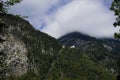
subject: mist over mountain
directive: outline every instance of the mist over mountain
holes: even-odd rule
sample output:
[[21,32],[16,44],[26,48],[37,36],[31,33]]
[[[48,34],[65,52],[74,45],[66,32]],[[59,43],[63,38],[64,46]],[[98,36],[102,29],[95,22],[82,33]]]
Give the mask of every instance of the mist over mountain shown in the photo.
[[23,0],[21,3],[11,7],[10,8],[9,12],[13,14],[19,14],[24,16],[28,16],[28,18],[26,18],[34,27],[35,28],[39,30],[48,34],[53,37],[58,38],[66,34],[71,32],[76,31],[88,34],[94,37],[100,38],[102,37],[106,37],[110,38],[114,36],[114,33],[119,31],[118,29],[113,27],[113,25],[112,25],[115,20],[115,17],[113,13],[109,10],[112,2],[114,0],[51,0],[53,1],[45,0],[34,0],[36,1]]

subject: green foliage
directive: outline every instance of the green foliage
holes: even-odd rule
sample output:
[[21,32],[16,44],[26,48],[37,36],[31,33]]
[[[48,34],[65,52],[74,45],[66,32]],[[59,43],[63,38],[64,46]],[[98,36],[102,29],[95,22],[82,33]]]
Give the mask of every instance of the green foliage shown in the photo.
[[120,39],[120,33],[116,33],[114,34],[115,38],[116,38]]
[[114,10],[115,16],[117,16],[116,21],[114,24],[115,28],[116,26],[120,26],[120,0],[114,0],[112,3],[111,8],[110,8],[113,12]]
[[23,0],[9,0],[3,1],[5,0],[0,0],[0,13],[5,14],[3,13],[7,13],[7,10],[9,7],[21,2]]
[[56,62],[54,67],[48,77],[47,80],[115,80],[115,77],[108,71],[102,66],[99,64],[95,63],[90,59],[88,55],[87,55],[79,49],[72,49],[68,47],[64,49],[63,49],[60,55],[59,54],[59,58]]
[[[116,23],[115,21],[113,25],[116,26],[114,27],[120,26],[120,0],[114,0],[111,5],[111,8],[110,8],[113,12],[114,10],[114,14],[116,17]],[[115,38],[120,38],[120,33],[115,33]]]

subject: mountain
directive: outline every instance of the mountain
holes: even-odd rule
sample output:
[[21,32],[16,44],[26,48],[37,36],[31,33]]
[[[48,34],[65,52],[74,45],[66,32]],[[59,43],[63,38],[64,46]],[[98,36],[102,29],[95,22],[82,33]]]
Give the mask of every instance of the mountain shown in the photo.
[[[45,75],[49,69],[50,66],[53,61],[55,56],[56,56],[59,51],[61,47],[58,42],[58,41],[44,33],[39,32],[41,31],[36,30],[25,20],[21,19],[21,18],[10,15],[6,15],[8,16],[2,16],[1,19],[1,23],[5,25],[1,26],[1,39],[4,39],[4,42],[0,45],[1,51],[2,53],[6,54],[6,59],[4,62],[7,66],[6,74],[11,78],[10,80],[14,80],[12,79],[11,74],[12,75],[17,77],[22,75],[25,73],[29,74],[27,79],[25,80],[35,80],[32,78],[37,77],[38,77],[38,73],[40,79],[44,78]],[[6,29],[5,26],[8,26]],[[14,79],[17,80],[19,79]]]
[[98,63],[91,59],[91,57],[81,49],[79,48],[73,48],[65,46],[62,46],[59,42],[59,41],[52,37],[33,28],[28,21],[25,20],[17,16],[7,14],[5,15],[0,16],[0,80],[115,80],[115,76],[112,72],[108,70],[102,65]]
[[94,61],[102,65],[104,65],[107,69],[112,71],[116,74],[118,74],[119,68],[118,64],[117,63],[120,58],[120,42],[119,40],[111,39],[99,39],[92,37],[89,36],[78,32],[72,32],[74,33],[70,33],[58,39],[59,42],[64,45],[69,46],[76,46],[74,47],[82,49],[93,61]]

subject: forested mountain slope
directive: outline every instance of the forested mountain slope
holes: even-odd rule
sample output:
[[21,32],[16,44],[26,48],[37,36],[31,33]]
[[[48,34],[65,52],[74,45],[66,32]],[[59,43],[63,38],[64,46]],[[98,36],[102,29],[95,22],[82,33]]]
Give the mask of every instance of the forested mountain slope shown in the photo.
[[88,56],[82,49],[76,48],[72,48],[64,46],[63,46],[55,39],[46,34],[34,29],[26,20],[23,20],[23,19],[16,16],[10,15],[4,15],[0,16],[0,80],[115,80],[115,78],[113,74],[102,65],[97,63]]
[[120,57],[120,41],[118,40],[108,38],[110,39],[97,39],[93,37],[91,37],[87,35],[77,32],[72,32],[74,33],[70,33],[64,36],[59,39],[58,38],[59,42],[60,42],[64,45],[69,46],[75,46],[77,48],[81,49],[95,62],[99,63],[103,65],[109,70],[113,71],[116,75],[117,73],[118,75],[119,67],[117,63],[119,61]]

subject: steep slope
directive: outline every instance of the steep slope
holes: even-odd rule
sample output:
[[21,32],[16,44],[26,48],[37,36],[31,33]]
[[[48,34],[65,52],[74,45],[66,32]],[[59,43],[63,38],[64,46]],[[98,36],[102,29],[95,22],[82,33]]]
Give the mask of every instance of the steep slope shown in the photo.
[[116,74],[118,73],[117,70],[118,72],[118,67],[117,62],[120,57],[120,41],[113,39],[98,39],[91,37],[87,35],[82,34],[78,32],[75,32],[68,34],[64,36],[59,39],[58,40],[64,45],[71,46],[75,45],[74,46],[81,49],[86,53],[87,53],[92,60],[103,65],[107,67],[107,69],[111,70],[112,71]]
[[82,50],[74,48],[73,48],[66,47],[62,49],[61,54],[59,54],[58,59],[57,57],[54,65],[52,68],[52,69],[47,76],[46,80],[115,80],[114,76],[113,78],[110,72],[105,69],[106,68],[98,64],[93,62],[86,54],[82,52]]
[[[13,72],[15,70],[19,70],[18,68],[21,68],[18,66],[22,66],[22,67],[20,70],[25,71],[23,70],[22,69],[24,66],[25,65],[20,63],[23,63],[23,60],[21,59],[24,59],[26,63],[24,63],[29,65],[26,68],[29,74],[27,78],[28,78],[28,80],[34,80],[35,77],[40,79],[44,78],[45,75],[49,69],[50,65],[54,59],[54,58],[59,50],[60,50],[61,46],[59,44],[55,39],[51,37],[46,34],[40,32],[36,30],[26,21],[20,18],[12,16],[13,15],[9,15],[5,16],[2,16],[1,18],[1,22],[8,26],[9,26],[9,28],[2,31],[5,33],[1,33],[1,38],[5,37],[8,39],[5,39],[4,43],[0,44],[4,47],[6,47],[10,46],[7,43],[11,44],[10,47],[11,48],[7,48],[7,52],[4,51],[6,51],[5,48],[2,51],[7,54],[7,59],[10,58],[8,62],[8,59],[6,63],[9,62],[9,67],[8,70],[8,72],[12,72],[12,73],[8,75],[16,76],[17,75],[18,77],[18,74],[13,74]],[[18,50],[14,52],[13,51],[15,50]],[[25,45],[24,46],[24,47],[21,46]],[[26,51],[23,50],[26,49]],[[20,57],[17,56],[20,55]],[[28,57],[27,58],[27,59],[24,58]],[[30,77],[32,79],[29,79]],[[5,46],[3,45],[6,44]],[[10,49],[12,48],[13,50]],[[12,69],[11,68],[15,67]],[[11,50],[12,52],[10,52]],[[15,54],[16,52],[16,56]],[[9,71],[11,70],[13,71]],[[3,27],[4,29],[4,26]],[[11,47],[12,46],[14,47]],[[8,55],[9,54],[11,55]],[[24,56],[26,57],[23,57]]]
[[61,80],[87,80],[115,80],[115,78],[113,74],[107,70],[106,71],[105,67],[97,63],[90,59],[88,55],[84,53],[80,48],[72,49],[69,47],[61,46],[57,40],[53,38],[46,34],[34,29],[27,21],[20,18],[16,16],[10,15],[2,15],[4,16],[0,16],[0,80]]

